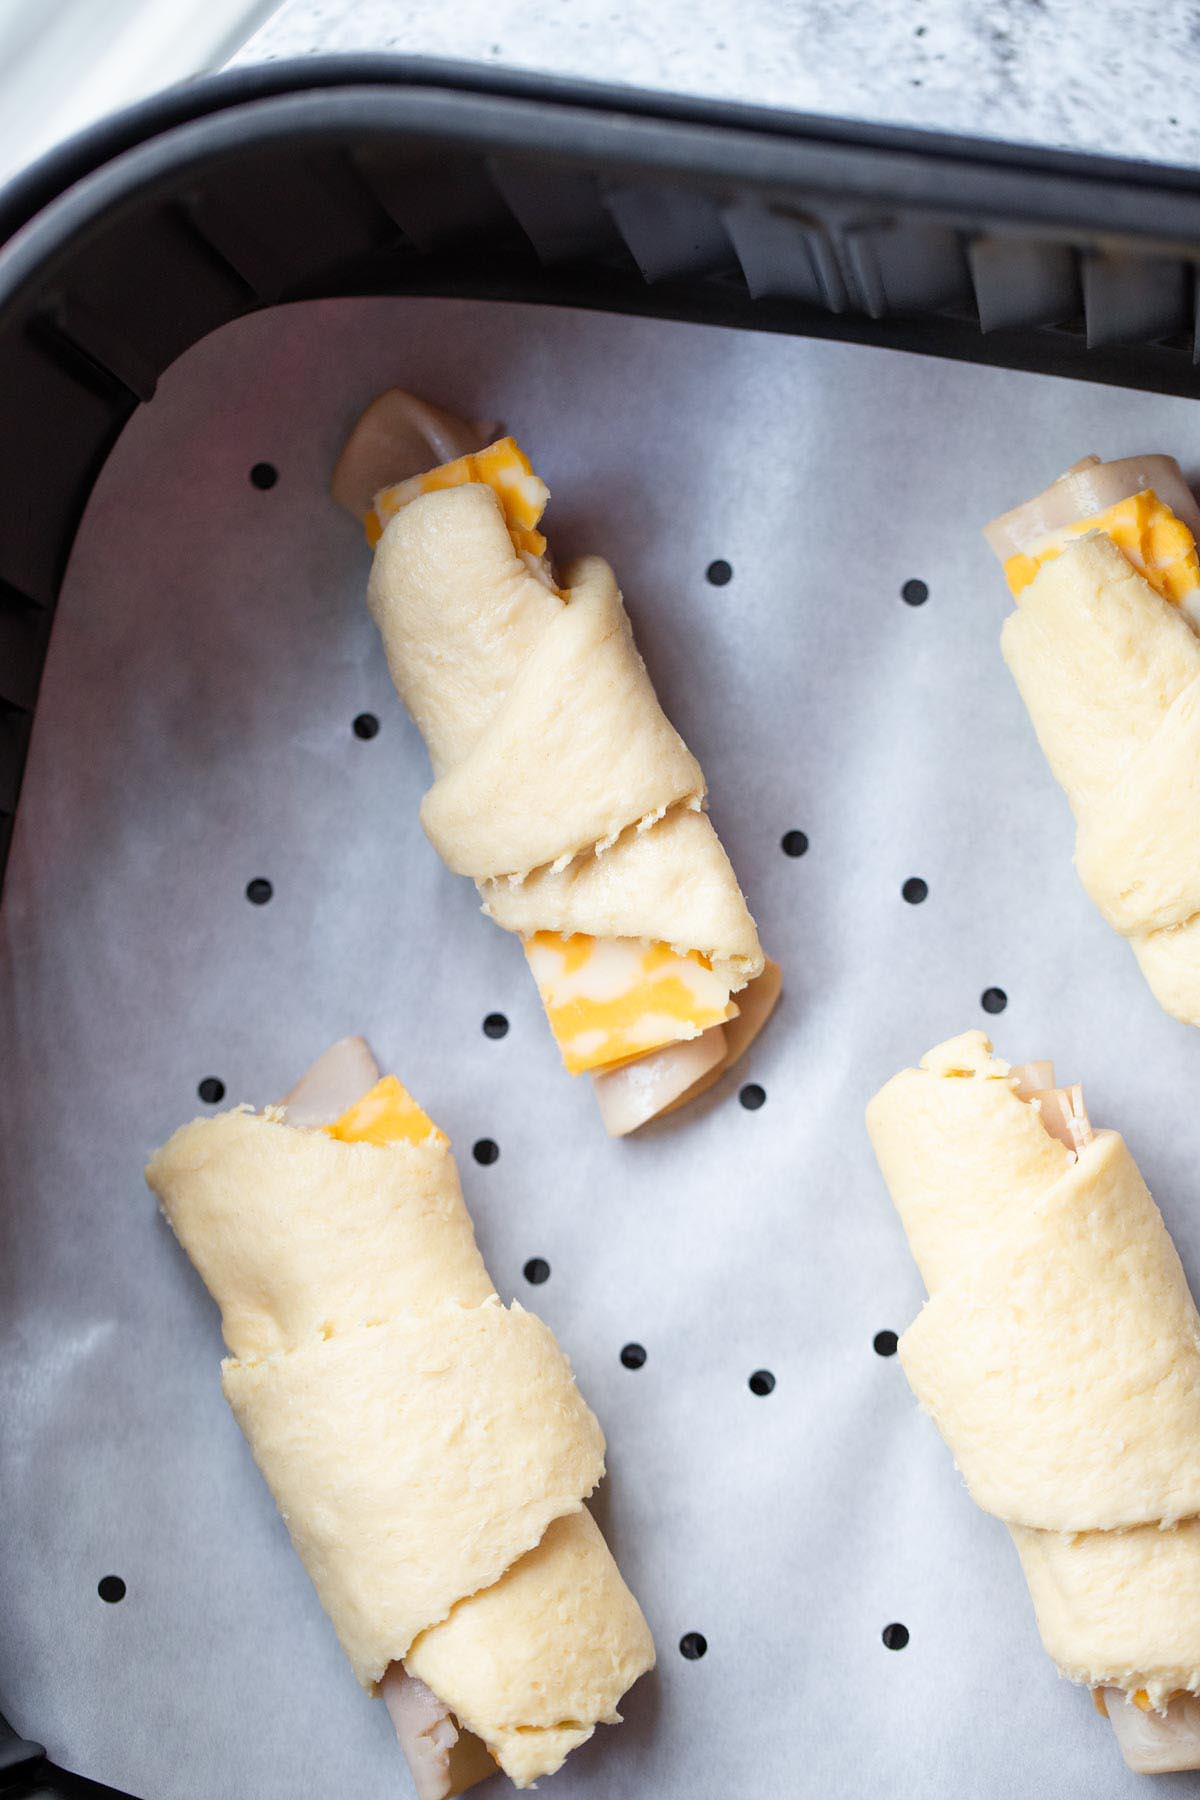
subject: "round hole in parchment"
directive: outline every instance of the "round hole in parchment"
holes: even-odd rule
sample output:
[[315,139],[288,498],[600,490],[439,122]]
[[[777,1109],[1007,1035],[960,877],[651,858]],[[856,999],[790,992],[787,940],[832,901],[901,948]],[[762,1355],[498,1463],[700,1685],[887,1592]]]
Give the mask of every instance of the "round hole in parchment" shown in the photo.
[[986,1013],[993,1015],[1001,1014],[1007,1006],[1007,996],[1004,990],[998,987],[988,987],[981,995],[981,1006]]
[[543,1285],[548,1279],[551,1272],[549,1263],[542,1257],[533,1257],[526,1262],[523,1269],[524,1278],[532,1285]]
[[909,1629],[901,1622],[892,1622],[884,1626],[881,1635],[883,1644],[890,1650],[899,1651],[906,1647],[909,1642],[910,1636]]
[[752,1393],[760,1397],[764,1397],[772,1393],[776,1385],[776,1379],[772,1371],[761,1369],[754,1372],[749,1378],[748,1384]]
[[896,1354],[898,1343],[898,1334],[894,1331],[885,1329],[877,1332],[873,1340],[873,1347],[876,1354],[882,1357],[890,1357]]
[[705,1655],[708,1647],[706,1638],[700,1632],[690,1631],[681,1636],[679,1647],[681,1653],[686,1660],[699,1660]]
[[637,1370],[644,1366],[647,1359],[647,1352],[641,1344],[636,1342],[630,1342],[623,1347],[620,1353],[620,1360],[623,1366],[632,1370]]
[[716,559],[708,565],[706,572],[706,579],[712,585],[720,587],[729,584],[732,578],[733,571],[729,562],[723,559]]
[[245,892],[248,900],[253,904],[259,906],[264,905],[270,901],[273,895],[273,885],[267,878],[253,878],[247,885]]
[[783,836],[781,840],[781,847],[785,854],[793,858],[798,858],[807,853],[809,846],[809,839],[803,831],[798,829],[790,829]]
[[905,880],[901,890],[903,899],[911,905],[918,905],[925,901],[929,892],[927,883],[922,878],[914,876]]
[[901,589],[901,595],[905,603],[913,608],[922,605],[928,600],[929,592],[927,584],[918,578],[911,578],[905,581]]
[[500,1154],[499,1147],[494,1140],[487,1138],[482,1138],[474,1143],[472,1154],[477,1163],[484,1166],[491,1165],[497,1161]]
[[743,1108],[749,1111],[757,1111],[764,1105],[767,1097],[765,1090],[758,1083],[748,1083],[742,1087],[739,1093],[739,1101]]
[[252,466],[249,475],[250,482],[257,489],[261,491],[267,491],[275,486],[279,478],[277,468],[269,462],[259,461]]
[[198,1086],[198,1095],[202,1102],[209,1105],[216,1105],[224,1098],[226,1090],[225,1085],[219,1078],[210,1076],[201,1080]]
[[126,1593],[126,1584],[123,1579],[118,1576],[109,1574],[99,1580],[97,1590],[100,1598],[110,1604],[116,1604],[124,1598]]
[[377,735],[380,729],[380,723],[377,716],[369,712],[363,712],[356,716],[353,721],[352,728],[354,735],[362,741],[369,741]]
[[497,1012],[487,1014],[483,1021],[482,1028],[485,1036],[493,1040],[499,1040],[505,1037],[509,1029],[509,1022],[504,1014]]

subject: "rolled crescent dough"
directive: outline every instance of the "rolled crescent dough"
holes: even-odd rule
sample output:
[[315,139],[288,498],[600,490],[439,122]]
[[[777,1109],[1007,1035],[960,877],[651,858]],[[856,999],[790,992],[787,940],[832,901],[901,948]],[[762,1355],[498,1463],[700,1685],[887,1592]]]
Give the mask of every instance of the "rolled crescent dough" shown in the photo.
[[620,1694],[655,1662],[649,1630],[583,1500],[603,1474],[603,1437],[547,1327],[519,1307],[501,1307],[479,1254],[452,1157],[444,1143],[350,1144],[244,1108],[184,1125],[152,1159],[146,1177],[221,1309],[224,1337],[234,1355],[223,1366],[223,1386],[359,1679],[371,1688],[398,1659],[446,1703],[520,1787],[552,1771],[598,1724],[616,1719]]
[[1200,1323],[1170,1237],[1122,1138],[1101,1131],[1077,1157],[1043,1130],[1035,1104],[1018,1099],[1007,1069],[982,1033],[973,1031],[940,1047],[888,1083],[869,1104],[866,1122],[931,1295],[899,1347],[914,1392],[942,1431],[976,1501],[1008,1524],[1021,1555],[1046,1646],[1065,1674],[1094,1686],[1145,1687],[1156,1705],[1177,1688],[1194,1687],[1200,1660],[1200,1614],[1188,1598],[1200,1593]]
[[388,1147],[336,1141],[321,1131],[297,1130],[245,1107],[184,1125],[152,1159],[146,1175],[178,1237],[221,1310],[224,1339],[233,1356],[251,1362],[291,1348],[322,1331],[339,1333],[361,1324],[377,1323],[403,1311],[426,1311],[450,1297],[463,1306],[478,1306],[495,1293],[476,1243],[453,1158],[443,1145],[398,1143]]
[[397,690],[426,740],[436,779],[421,808],[425,830],[450,866],[480,882],[486,910],[506,929],[644,937],[703,953],[737,989],[762,971],[764,960],[757,934],[725,852],[707,820],[682,828],[678,819],[699,809],[706,788],[701,769],[663,713],[635,645],[612,570],[593,556],[567,571],[567,604],[535,577],[513,547],[500,505],[489,487],[470,484],[420,495],[391,518],[377,547],[367,594]]
[[506,929],[524,934],[547,930],[569,935],[576,930],[594,937],[644,937],[680,948],[695,947],[695,939],[724,946],[725,963],[734,976],[751,978],[762,957],[756,933],[729,860],[707,814],[684,807],[672,811],[651,829],[629,828],[620,843],[604,854],[575,857],[564,869],[540,868],[519,884],[501,880],[480,884],[485,912]]
[[1061,1531],[1108,1530],[1152,1519],[1171,1523],[1200,1512],[1200,1326],[1178,1256],[1123,1139],[1103,1131],[1020,1218],[1020,1229],[936,1289],[900,1343],[901,1359],[916,1396],[941,1429],[978,1505],[1009,1522]]
[[520,1784],[556,1770],[569,1751],[592,1735],[596,1723],[618,1723],[617,1700],[654,1659],[644,1620],[591,1514],[582,1509],[553,1521],[538,1546],[513,1565],[501,1582],[456,1607],[442,1626],[418,1639],[407,1655],[405,1667],[448,1703],[459,1719],[477,1731],[476,1718],[488,1720],[488,1742],[509,1775]]
[[421,819],[427,834],[451,870],[480,880],[519,875],[616,838],[627,827],[682,803],[698,804],[705,788],[701,769],[663,713],[636,647],[611,568],[598,558],[588,558],[572,570],[570,600],[547,627],[488,724],[462,761],[438,778],[422,804]]
[[1043,1643],[1063,1673],[1076,1682],[1118,1686],[1132,1693],[1143,1687],[1158,1705],[1178,1690],[1200,1691],[1200,1521],[1192,1518],[1171,1529],[1153,1523],[1123,1531],[1064,1534],[1013,1528],[1012,1533],[1032,1597]]
[[1200,639],[1180,610],[1158,594],[1106,536],[1093,533],[1074,542],[1041,568],[1003,627],[1002,646],[1052,770],[1066,791],[1077,821],[1076,863],[1084,887],[1114,928],[1130,939],[1151,988],[1166,1011],[1187,1023],[1200,1024]]
[[223,1365],[223,1389],[292,1534],[292,1539],[361,1683],[373,1687],[391,1661],[403,1660],[418,1633],[445,1618],[456,1601],[489,1586],[539,1541],[551,1521],[578,1508],[603,1475],[604,1441],[547,1326],[515,1305],[509,1312],[493,1297],[474,1309],[452,1303],[308,1341],[287,1353],[251,1364],[228,1359]]

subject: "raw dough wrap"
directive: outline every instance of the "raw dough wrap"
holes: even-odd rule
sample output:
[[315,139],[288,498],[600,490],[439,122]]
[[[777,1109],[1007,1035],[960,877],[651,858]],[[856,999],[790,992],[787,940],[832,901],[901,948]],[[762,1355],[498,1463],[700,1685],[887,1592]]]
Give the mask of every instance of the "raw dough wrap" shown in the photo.
[[371,1688],[396,1660],[444,1701],[520,1787],[552,1771],[601,1722],[616,1721],[619,1697],[655,1660],[649,1631],[583,1501],[603,1474],[603,1437],[547,1327],[519,1307],[502,1307],[479,1255],[452,1156],[442,1143],[348,1143],[242,1109],[185,1125],[152,1159],[146,1175],[176,1233],[220,1306],[230,1357],[223,1365],[223,1386],[359,1679]]
[[603,1474],[603,1439],[549,1330],[533,1316],[490,1299],[474,1309],[445,1302],[436,1309],[309,1340],[287,1353],[251,1365],[229,1358],[223,1366],[223,1388],[359,1680],[372,1689],[391,1662],[404,1659],[419,1632],[444,1620],[455,1602],[494,1583],[514,1561],[538,1544],[551,1521],[578,1508]]
[[1200,1691],[1200,1522],[1192,1518],[1170,1529],[1150,1524],[1127,1530],[1069,1535],[1011,1527],[1033,1602],[1043,1643],[1063,1674],[1074,1681],[1099,1686],[1098,1671],[1104,1682],[1131,1694],[1143,1688],[1157,1707],[1173,1693]]
[[602,841],[614,841],[628,825],[660,816],[677,804],[697,805],[704,789],[702,771],[662,712],[640,656],[610,567],[598,558],[588,558],[572,569],[569,604],[561,606],[518,672],[505,697],[465,758],[440,776],[421,804],[421,822],[449,868],[481,881],[507,876],[523,879],[533,868],[571,859]]
[[520,1787],[558,1768],[571,1750],[592,1736],[596,1723],[619,1723],[619,1696],[655,1662],[649,1630],[591,1514],[584,1508],[553,1521],[538,1546],[514,1565],[500,1582],[458,1605],[443,1624],[419,1637],[406,1659],[406,1670],[435,1692],[478,1735],[485,1720],[487,1744],[509,1777]]
[[866,1119],[876,1154],[931,1295],[900,1343],[900,1356],[916,1395],[942,1431],[975,1499],[1008,1524],[1021,1555],[1045,1645],[1064,1674],[1097,1687],[1144,1688],[1156,1705],[1200,1675],[1200,1609],[1187,1603],[1200,1581],[1200,1322],[1171,1240],[1123,1139],[1103,1131],[1076,1156],[1042,1128],[1035,1105],[1020,1099],[983,1033],[973,1032],[938,1048],[885,1086],[869,1105]]
[[1110,923],[1130,940],[1154,995],[1168,1012],[1187,1023],[1200,1025],[1200,639],[1181,610],[1157,593],[1107,537],[1094,533],[1075,541],[1039,570],[1004,625],[1001,644],[1051,768],[1068,795],[1077,823],[1076,863],[1085,888]]
[[765,958],[729,861],[701,805],[705,787],[700,767],[664,716],[636,648],[611,568],[593,556],[566,571],[567,605],[536,576],[513,547],[499,502],[488,487],[470,484],[421,495],[389,521],[377,550],[367,593],[397,690],[426,740],[436,779],[421,808],[424,827],[449,866],[479,881],[486,911],[506,929],[659,939],[679,950],[699,950],[738,989],[761,972]]
[[376,1324],[402,1312],[426,1312],[447,1301],[476,1308],[494,1294],[467,1212],[453,1155],[438,1142],[387,1146],[337,1141],[323,1131],[297,1129],[245,1107],[185,1124],[151,1160],[147,1177],[180,1241],[221,1310],[224,1340],[233,1356],[247,1363],[293,1349],[317,1333],[340,1334],[361,1323]]

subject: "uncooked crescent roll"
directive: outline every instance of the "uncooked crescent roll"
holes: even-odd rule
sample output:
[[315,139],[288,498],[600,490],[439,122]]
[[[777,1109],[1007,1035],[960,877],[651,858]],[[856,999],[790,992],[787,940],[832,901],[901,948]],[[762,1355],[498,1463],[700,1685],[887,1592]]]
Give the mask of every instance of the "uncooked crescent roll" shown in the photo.
[[900,1358],[918,1401],[937,1423],[976,1502],[1007,1524],[1019,1551],[1044,1643],[1063,1674],[1092,1688],[1114,1725],[1130,1766],[1149,1769],[1200,1767],[1196,1696],[1200,1691],[1200,1321],[1170,1237],[1123,1139],[1115,1131],[1092,1131],[1079,1089],[1055,1089],[1052,1064],[1008,1068],[978,1030],[942,1045],[885,1085],[866,1109],[870,1138],[930,1296],[899,1344]]
[[584,1502],[603,1474],[604,1440],[549,1329],[518,1305],[502,1306],[481,1260],[448,1144],[392,1076],[381,1081],[360,1039],[326,1056],[283,1107],[225,1112],[184,1125],[151,1160],[146,1178],[217,1303],[230,1356],[222,1366],[223,1388],[359,1681],[387,1699],[422,1800],[444,1800],[501,1766],[520,1788],[551,1772],[602,1722],[616,1722],[620,1694],[654,1663],[653,1641]]
[[[586,557],[555,579],[539,524],[549,494],[514,441],[509,438],[382,489],[364,518],[376,554],[367,594],[397,690],[426,741],[435,779],[420,808],[423,828],[449,868],[476,880],[486,914],[520,936],[568,1071],[592,1073],[607,1128],[618,1136],[701,1091],[740,1054],[765,1020],[779,993],[778,970],[767,966],[735,874],[705,811],[702,770],[664,714],[638,651],[613,572],[599,557]],[[343,453],[357,464],[368,412]],[[372,434],[373,468],[386,466]]]
[[1108,922],[1129,940],[1152,990],[1164,1009],[1185,1023],[1200,1024],[1200,574],[1194,533],[1200,529],[1200,512],[1173,459],[1156,456],[1105,465],[1087,458],[1039,496],[986,528],[1018,603],[1003,629],[1002,646],[1052,770],[1068,795],[1077,823],[1075,862],[1083,885]]

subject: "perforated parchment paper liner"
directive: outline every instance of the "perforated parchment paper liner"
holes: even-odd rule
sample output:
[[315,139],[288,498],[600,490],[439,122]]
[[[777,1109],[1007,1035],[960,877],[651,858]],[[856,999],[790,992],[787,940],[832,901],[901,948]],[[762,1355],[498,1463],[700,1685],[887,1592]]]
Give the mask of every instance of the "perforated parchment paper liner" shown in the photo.
[[[357,1690],[219,1392],[217,1314],[141,1185],[142,1160],[219,1079],[229,1101],[273,1099],[332,1037],[361,1030],[452,1137],[489,1268],[555,1327],[608,1434],[610,1474],[598,1510],[657,1635],[662,1666],[550,1785],[555,1796],[1112,1796],[1140,1791],[1084,1695],[1059,1682],[1042,1652],[1007,1534],[976,1510],[875,1334],[904,1327],[921,1290],[861,1129],[862,1104],[882,1079],[944,1035],[983,1023],[1010,1057],[1050,1056],[1132,1144],[1194,1279],[1200,1272],[1193,1109],[1200,1040],[1156,1011],[1129,954],[1086,903],[1070,869],[1070,823],[996,648],[1006,597],[976,527],[1082,453],[1164,449],[1200,465],[1200,425],[1191,403],[857,347],[518,306],[383,299],[301,304],[240,321],[186,353],[128,427],[93,492],[60,603],[4,896],[0,1021],[5,1209],[0,1214],[0,1692],[66,1764],[152,1800],[402,1794],[406,1780],[384,1711]],[[626,1143],[604,1138],[587,1084],[564,1076],[517,943],[479,918],[473,890],[445,873],[416,824],[426,757],[394,697],[363,599],[368,552],[324,493],[331,460],[357,408],[395,381],[516,431],[554,492],[547,523],[560,554],[599,548],[613,561],[664,704],[706,767],[715,817],[786,984],[784,1003],[742,1069],[696,1107]],[[97,1596],[110,1573],[127,1583],[119,1605]],[[985,988],[1008,996],[1001,1017],[982,1012]],[[766,1090],[757,1111],[738,1104],[744,1083]],[[805,855],[782,852],[786,831],[808,835]],[[911,1635],[898,1653],[881,1636],[896,1622]],[[708,1643],[700,1660],[677,1648],[694,1631]]]

